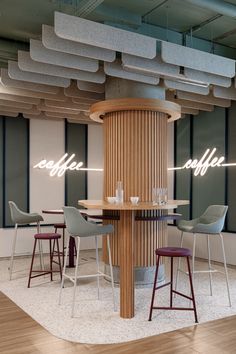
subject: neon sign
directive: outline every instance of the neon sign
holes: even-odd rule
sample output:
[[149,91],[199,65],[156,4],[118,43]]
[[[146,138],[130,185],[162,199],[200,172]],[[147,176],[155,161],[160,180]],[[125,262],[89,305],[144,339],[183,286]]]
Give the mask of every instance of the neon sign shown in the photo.
[[95,168],[86,168],[82,167],[84,162],[80,162],[72,161],[74,159],[75,155],[76,154],[72,154],[69,158],[67,153],[66,153],[56,162],[52,160],[47,161],[46,159],[41,160],[40,162],[33,166],[33,168],[46,169],[51,170],[49,174],[51,176],[55,176],[57,175],[59,177],[63,176],[66,171],[69,170],[74,171],[72,170],[79,171],[103,171],[103,169]]
[[236,166],[236,163],[223,163],[225,159],[224,155],[220,157],[214,156],[216,152],[217,148],[213,148],[212,150],[208,148],[199,160],[197,159],[192,160],[192,159],[188,160],[183,166],[179,167],[168,168],[168,170],[173,170],[190,169],[190,168],[195,170],[194,172],[194,176],[204,176],[209,168],[217,167],[221,167]]

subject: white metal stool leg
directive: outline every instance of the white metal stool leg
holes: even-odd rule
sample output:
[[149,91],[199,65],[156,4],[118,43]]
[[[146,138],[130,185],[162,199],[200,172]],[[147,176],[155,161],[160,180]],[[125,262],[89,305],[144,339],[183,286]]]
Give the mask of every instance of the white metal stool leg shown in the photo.
[[68,237],[66,247],[66,251],[64,257],[64,263],[62,277],[60,289],[59,298],[59,306],[61,303],[62,290],[64,286],[65,276],[66,266],[66,262],[68,255],[69,247],[69,243],[70,237]]
[[[175,287],[175,291],[177,290],[177,286],[179,277],[179,272],[181,264],[181,257],[179,257],[178,261],[178,265],[176,274]],[[183,239],[184,233],[182,230],[181,235],[180,246],[182,249],[183,243]],[[174,298],[176,295],[177,294],[174,294]]]
[[230,293],[229,284],[228,273],[226,261],[225,251],[223,237],[221,233],[219,234],[221,241],[222,249],[224,265],[225,273],[227,288],[229,304],[230,308],[232,306],[231,302]]
[[109,235],[107,235],[107,241],[108,253],[109,261],[110,271],[111,279],[112,291],[113,301],[114,311],[118,310],[116,308],[115,292],[114,289],[114,280],[113,273],[112,260],[111,255],[110,244]]
[[80,237],[77,237],[77,251],[76,264],[74,278],[74,284],[73,293],[72,308],[71,317],[74,317],[75,299],[76,297],[77,281],[78,271],[79,259],[80,243]]
[[211,266],[211,259],[210,244],[209,233],[207,236],[207,240],[208,256],[208,263],[209,273],[210,289],[210,293],[211,297],[213,295],[212,288],[212,276],[211,269],[212,271]]
[[9,279],[12,280],[13,265],[15,252],[16,244],[17,232],[18,224],[15,224],[14,239],[13,237],[12,249],[10,261],[9,272]]
[[98,240],[96,235],[95,237],[95,242],[96,252],[96,256],[97,272],[97,288],[98,300],[100,297],[100,286],[99,271],[99,262],[98,247]]

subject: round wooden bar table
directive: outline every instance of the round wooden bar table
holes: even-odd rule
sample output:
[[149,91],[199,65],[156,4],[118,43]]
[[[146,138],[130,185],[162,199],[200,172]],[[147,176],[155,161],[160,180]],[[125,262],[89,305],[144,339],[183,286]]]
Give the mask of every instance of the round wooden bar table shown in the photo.
[[110,204],[104,201],[88,200],[80,200],[79,204],[88,209],[101,209],[105,211],[119,211],[120,217],[117,225],[119,230],[115,230],[115,235],[118,239],[117,241],[119,245],[119,255],[120,277],[120,316],[124,318],[133,318],[135,313],[134,278],[134,251],[136,243],[135,213],[139,211],[166,211],[177,208],[180,205],[186,205],[190,202],[186,200],[174,200],[170,201],[165,205],[155,205],[151,202],[141,202],[137,205],[133,205],[129,202],[125,202],[121,204]]

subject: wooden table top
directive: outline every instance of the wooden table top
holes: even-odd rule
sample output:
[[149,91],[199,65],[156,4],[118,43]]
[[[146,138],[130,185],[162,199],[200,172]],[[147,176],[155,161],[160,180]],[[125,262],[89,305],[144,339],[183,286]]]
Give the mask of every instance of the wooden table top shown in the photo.
[[154,206],[152,202],[139,202],[139,203],[135,205],[130,202],[125,202],[121,204],[111,203],[101,200],[80,200],[79,199],[78,204],[86,208],[91,209],[115,210],[165,210],[174,209],[181,205],[187,205],[189,204],[189,200],[168,200],[168,203],[164,205],[155,205]]

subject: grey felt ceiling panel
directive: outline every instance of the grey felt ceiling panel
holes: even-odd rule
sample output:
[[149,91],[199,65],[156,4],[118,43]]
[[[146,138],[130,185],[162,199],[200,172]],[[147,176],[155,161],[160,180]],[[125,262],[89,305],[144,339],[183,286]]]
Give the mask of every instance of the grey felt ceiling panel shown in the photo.
[[42,43],[46,48],[60,52],[72,54],[86,57],[105,61],[110,62],[114,61],[116,58],[116,52],[111,50],[100,48],[96,46],[92,46],[60,38],[56,35],[53,27],[44,25],[42,27]]
[[213,95],[218,98],[220,98],[232,100],[236,100],[236,89],[233,84],[230,88],[225,88],[218,86],[214,86],[213,89]]
[[209,93],[209,87],[204,87],[195,85],[188,83],[173,81],[164,79],[164,84],[167,88],[171,89],[175,89],[189,92],[201,94],[206,95]]
[[36,83],[52,85],[60,87],[68,87],[70,84],[70,80],[65,78],[57,77],[49,75],[42,74],[25,71],[20,70],[18,65],[17,63],[12,61],[8,61],[8,74],[12,79],[19,80]]
[[54,24],[56,36],[69,40],[103,48],[116,51],[148,58],[154,58],[156,55],[156,41],[154,38],[117,28],[74,16],[71,16],[63,13],[55,12]]
[[35,61],[31,59],[30,54],[27,52],[22,51],[18,51],[18,64],[20,69],[24,71],[40,74],[52,75],[56,77],[71,79],[78,79],[98,83],[104,83],[106,78],[103,69],[101,68],[95,73],[88,72],[80,70],[73,69],[67,68],[60,66],[48,64],[40,63]]
[[198,50],[168,42],[161,41],[161,56],[163,61],[172,64],[187,67],[192,69],[206,72],[231,78],[235,76],[235,60],[230,59]]
[[210,104],[223,107],[229,107],[231,106],[231,102],[229,99],[217,98],[213,96],[212,92],[208,95],[204,95],[196,94],[188,92],[177,91],[177,97],[181,99],[189,100],[198,102]]
[[79,109],[79,110],[67,108],[57,107],[48,106],[43,103],[42,103],[37,106],[38,110],[45,112],[54,112],[65,113],[76,114],[81,111],[88,111],[87,109],[83,108]]
[[122,64],[124,69],[129,71],[133,71],[141,73],[148,75],[155,75],[160,76],[158,75],[177,77],[179,76],[179,66],[174,65],[163,62],[160,56],[161,55],[156,56],[152,59],[147,59],[127,54],[122,54]]
[[44,47],[41,41],[30,39],[30,55],[33,60],[44,63],[49,64],[63,66],[69,68],[86,71],[95,72],[99,69],[99,64],[98,60],[93,59],[66,53],[61,52],[57,52],[53,50],[48,49]]
[[231,78],[226,77],[218,75],[215,75],[208,73],[202,71],[185,68],[184,71],[184,76],[188,79],[206,83],[211,84],[217,85],[225,87],[230,87],[231,85]]
[[191,108],[199,110],[209,111],[209,112],[214,110],[214,106],[209,104],[197,102],[198,101],[183,100],[185,99],[176,98],[173,92],[167,92],[166,96],[166,100],[179,104],[182,107]]
[[90,83],[85,81],[81,81],[77,80],[77,85],[80,90],[89,91],[89,92],[104,93],[105,91],[105,85],[103,84]]
[[184,114],[198,115],[199,114],[199,110],[195,109],[188,108],[184,107],[181,107],[181,113]]
[[1,80],[2,84],[8,87],[11,87],[19,89],[36,91],[41,92],[52,94],[56,94],[55,95],[59,93],[59,88],[54,86],[47,85],[41,84],[37,84],[20,80],[16,80],[9,77],[7,69],[2,68],[1,71]]
[[160,82],[158,77],[153,77],[141,74],[125,71],[122,67],[121,62],[117,60],[118,61],[116,61],[112,63],[104,63],[104,70],[106,74],[115,77],[117,77],[129,80],[135,81],[152,84],[152,85],[156,85]]
[[70,86],[70,87],[64,89],[65,96],[77,98],[85,98],[93,100],[104,100],[104,94],[102,93],[86,92],[88,91],[81,90],[78,88],[75,82],[72,82]]

